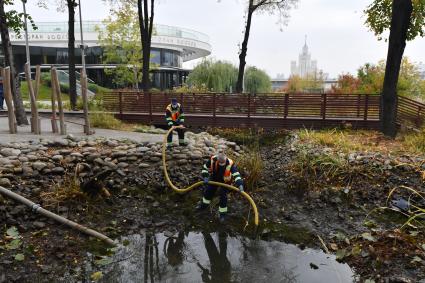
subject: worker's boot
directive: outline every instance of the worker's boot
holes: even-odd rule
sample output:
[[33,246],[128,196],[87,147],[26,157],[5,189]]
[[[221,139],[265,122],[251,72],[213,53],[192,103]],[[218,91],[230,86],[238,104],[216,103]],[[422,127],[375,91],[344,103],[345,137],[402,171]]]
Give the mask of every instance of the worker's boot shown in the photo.
[[184,139],[180,139],[179,142],[179,146],[187,146],[188,144]]
[[167,143],[167,149],[170,150],[172,149],[173,145],[172,141],[171,143]]
[[226,215],[227,217],[226,213],[219,213],[219,219],[220,223],[224,223],[226,220]]

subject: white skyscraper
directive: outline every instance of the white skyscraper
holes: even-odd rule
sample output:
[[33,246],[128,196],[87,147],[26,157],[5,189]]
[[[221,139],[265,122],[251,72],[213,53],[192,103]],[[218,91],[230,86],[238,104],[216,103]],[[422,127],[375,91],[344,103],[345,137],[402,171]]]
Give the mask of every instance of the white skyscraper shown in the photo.
[[316,74],[318,70],[317,67],[317,61],[315,60],[311,60],[311,55],[309,52],[307,44],[305,38],[305,43],[302,49],[302,51],[299,55],[298,62],[298,66],[296,61],[291,61],[291,76],[293,75],[297,75],[304,78],[310,75],[312,75]]

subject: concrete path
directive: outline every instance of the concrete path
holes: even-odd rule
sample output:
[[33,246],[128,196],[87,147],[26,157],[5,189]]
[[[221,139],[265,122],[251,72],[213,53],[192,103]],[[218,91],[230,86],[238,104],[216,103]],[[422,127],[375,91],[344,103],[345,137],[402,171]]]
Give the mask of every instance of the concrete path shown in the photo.
[[[163,138],[163,134],[158,134],[142,133],[123,131],[103,129],[95,129],[95,134],[88,136],[84,134],[83,129],[84,120],[80,118],[70,117],[65,117],[66,120],[74,123],[66,123],[67,130],[67,134],[71,134],[77,137],[88,137],[92,138],[99,137],[103,137],[117,139],[129,139],[138,142],[162,142]],[[58,134],[52,134],[51,121],[45,118],[41,118],[41,135],[32,134],[30,125],[26,126],[18,126],[18,134],[10,134],[8,127],[8,117],[0,117],[0,142],[11,142],[35,140],[39,140],[40,138],[47,139],[53,139],[63,137],[65,137]],[[78,123],[82,125],[73,124],[75,123]],[[58,122],[58,129],[59,127],[59,120]]]

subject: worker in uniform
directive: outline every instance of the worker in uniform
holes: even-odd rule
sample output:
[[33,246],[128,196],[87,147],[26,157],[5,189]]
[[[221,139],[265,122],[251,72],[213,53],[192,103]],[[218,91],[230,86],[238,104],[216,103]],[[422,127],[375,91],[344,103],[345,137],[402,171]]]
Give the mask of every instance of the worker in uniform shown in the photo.
[[[184,120],[184,116],[183,109],[180,103],[177,102],[177,100],[178,99],[172,98],[170,103],[166,108],[166,119],[168,127],[170,128],[173,126],[183,126]],[[183,128],[179,128],[175,130],[177,130],[179,141],[179,146],[183,146],[187,145],[184,138],[184,130]],[[168,135],[167,140],[167,148],[171,148],[172,146],[172,142],[173,136],[172,132]]]
[[[201,211],[208,207],[217,189],[218,186],[208,185],[209,180],[227,184],[232,184],[232,180],[236,187],[242,192],[244,192],[243,181],[239,172],[238,171],[236,166],[232,160],[226,156],[224,150],[219,150],[217,154],[213,156],[203,165],[202,172],[203,181],[206,186],[203,192],[203,197],[200,203],[196,206],[196,211]],[[228,189],[220,187],[219,216],[220,222],[224,222],[228,211],[227,204],[227,199]]]

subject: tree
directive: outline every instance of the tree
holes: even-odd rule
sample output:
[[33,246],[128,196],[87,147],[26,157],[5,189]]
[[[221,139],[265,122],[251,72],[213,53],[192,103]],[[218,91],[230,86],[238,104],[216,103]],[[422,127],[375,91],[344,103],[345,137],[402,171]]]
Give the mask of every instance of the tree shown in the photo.
[[75,9],[78,5],[76,0],[56,0],[58,7],[58,11],[64,12],[66,9],[68,13],[68,61],[69,83],[69,87],[68,94],[69,92],[70,105],[72,110],[76,110],[77,101],[76,78],[76,71],[75,64],[76,60],[75,53],[75,33],[74,29],[75,25]]
[[[153,32],[154,7],[154,0],[150,0],[150,8],[148,4],[148,0],[137,0],[138,14],[140,30],[141,37],[143,65],[142,70],[142,82],[143,90],[148,91],[150,87],[149,70],[150,62],[151,44],[151,40]],[[150,10],[150,17],[149,14],[149,8]]]
[[137,12],[134,5],[129,3],[125,3],[117,9],[112,11],[112,15],[102,22],[105,26],[104,30],[98,27],[100,45],[103,50],[103,55],[102,60],[104,64],[112,63],[117,65],[115,70],[105,69],[105,73],[114,76],[113,80],[117,85],[126,86],[131,83],[134,88],[138,88],[138,83],[141,79],[141,75],[140,71],[142,67],[142,50]]
[[243,92],[243,79],[246,62],[245,60],[247,53],[247,49],[250,32],[252,21],[252,17],[255,12],[262,13],[260,12],[267,13],[271,15],[278,14],[280,23],[285,24],[288,17],[288,12],[292,6],[294,6],[297,0],[248,0],[248,3],[245,27],[244,36],[240,51],[239,58],[238,78],[236,86],[236,92]]
[[360,84],[360,80],[354,76],[348,73],[347,74],[343,74],[338,76],[338,80],[336,85],[332,85],[331,88],[331,93],[344,94],[350,94],[357,93]]
[[231,92],[235,89],[237,77],[237,68],[230,63],[222,61],[215,61],[205,59],[194,68],[192,72],[188,75],[187,83],[192,86],[199,89],[206,88],[211,91],[222,92]]
[[76,110],[77,100],[76,82],[75,65],[76,58],[75,57],[75,34],[74,30],[75,24],[75,8],[77,5],[76,0],[67,0],[68,20],[68,59],[69,81],[69,93],[70,105],[72,110]]
[[425,1],[414,1],[414,6],[411,0],[374,0],[365,11],[367,17],[366,24],[381,40],[384,31],[388,29],[390,30],[388,49],[385,74],[383,86],[381,112],[382,126],[382,130],[384,134],[394,138],[396,134],[397,86],[401,62],[406,44],[406,40],[412,40],[418,36],[424,36],[425,18]]
[[[15,112],[16,120],[18,125],[28,125],[28,122],[25,111],[22,98],[19,87],[19,79],[14,60],[13,55],[12,47],[9,35],[9,29],[13,29],[12,30],[19,35],[24,26],[24,22],[22,21],[23,13],[19,13],[15,10],[11,10],[5,13],[5,5],[13,5],[15,1],[11,0],[0,0],[0,29],[3,51],[5,58],[5,62],[7,66],[10,66],[11,74],[11,83],[12,95],[15,108]],[[30,16],[26,16],[31,22],[35,26]]]
[[282,89],[283,91],[293,93],[297,92],[314,93],[322,93],[324,90],[324,75],[322,71],[320,71],[315,73],[306,75],[305,77],[301,77],[298,75],[294,75],[289,78],[287,86]]
[[244,79],[245,90],[250,93],[263,93],[270,92],[271,90],[271,80],[270,78],[265,71],[258,69],[255,67],[248,67],[246,71],[245,72],[245,81]]

